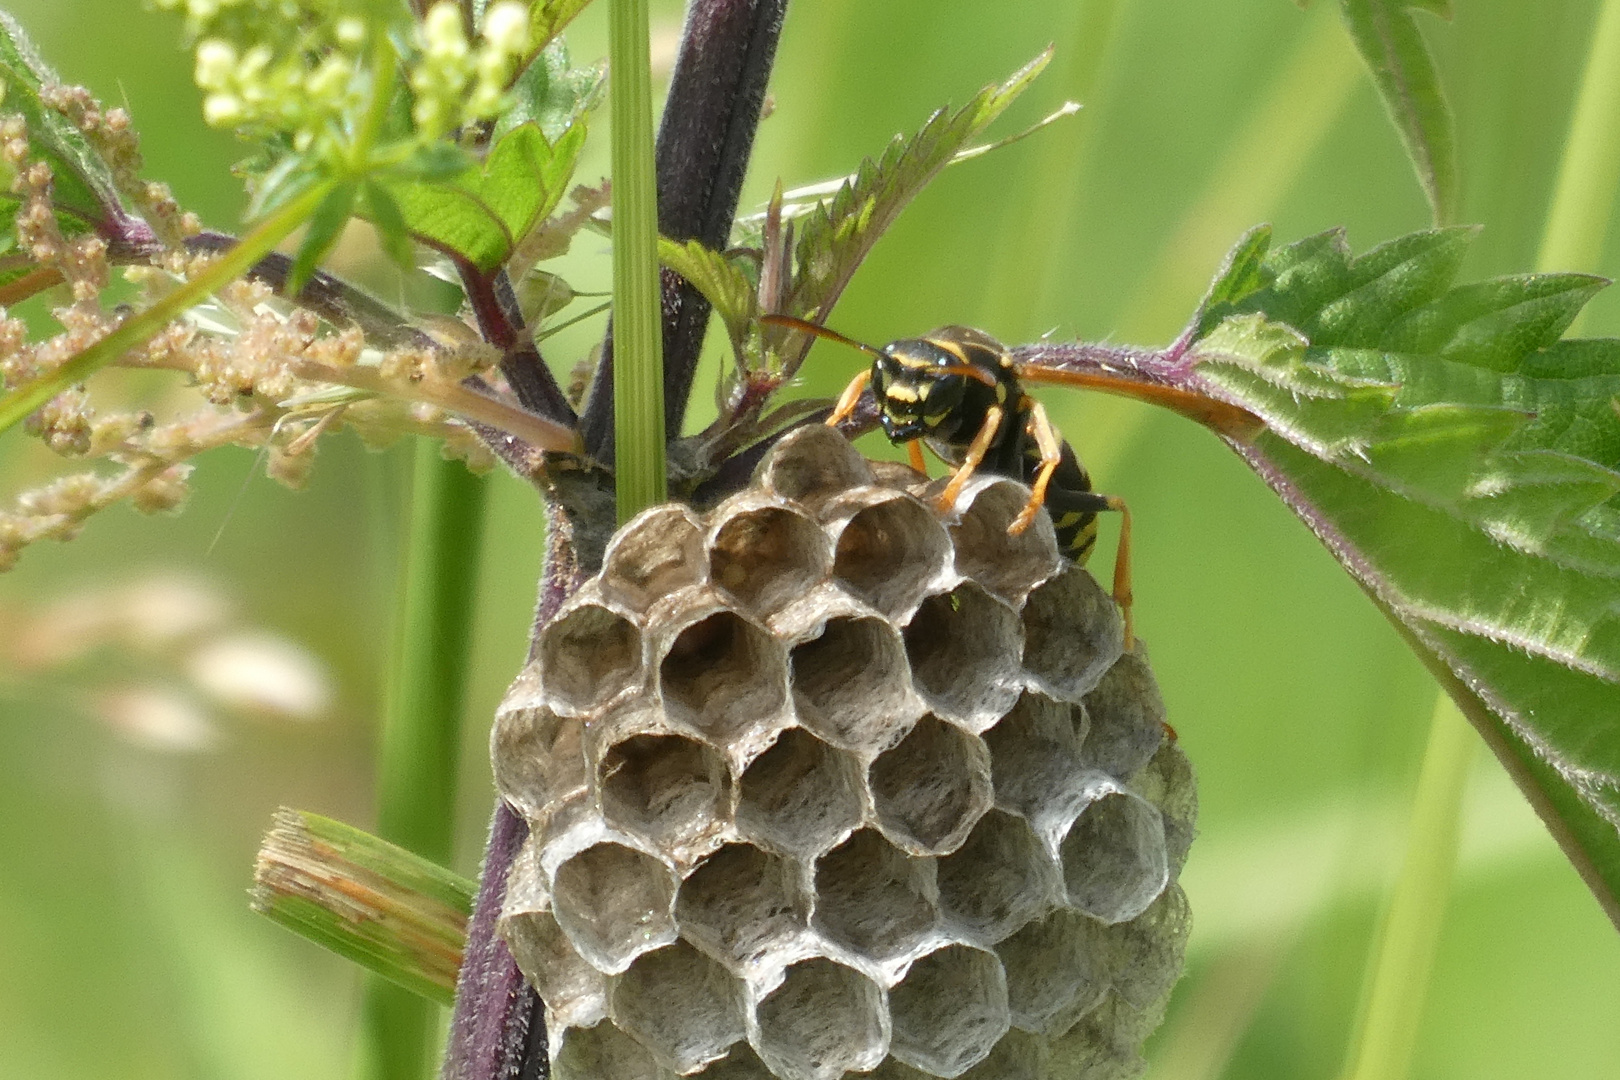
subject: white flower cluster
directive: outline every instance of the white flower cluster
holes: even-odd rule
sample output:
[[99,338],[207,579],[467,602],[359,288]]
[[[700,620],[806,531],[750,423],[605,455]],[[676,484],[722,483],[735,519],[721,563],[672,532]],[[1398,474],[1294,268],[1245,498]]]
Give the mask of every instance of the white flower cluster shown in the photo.
[[[321,148],[324,139],[334,151],[368,107],[377,76],[375,40],[389,29],[353,14],[281,10],[292,5],[263,0],[158,0],[158,7],[182,10],[197,38],[194,81],[205,92],[204,115],[209,125],[257,134],[289,134],[299,153]],[[486,10],[476,39],[469,40],[459,6],[449,0],[441,0],[413,27],[411,51],[403,57],[403,74],[412,93],[416,139],[426,142],[438,139],[467,123],[495,116],[516,65],[530,52],[530,22],[526,6],[518,0],[499,0]]]

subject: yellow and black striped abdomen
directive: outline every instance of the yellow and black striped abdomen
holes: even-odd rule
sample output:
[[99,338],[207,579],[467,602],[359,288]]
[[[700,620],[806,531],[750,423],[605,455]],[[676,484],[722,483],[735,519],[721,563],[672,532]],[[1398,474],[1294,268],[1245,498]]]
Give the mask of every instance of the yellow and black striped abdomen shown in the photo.
[[[1046,493],[1045,508],[1053,522],[1060,551],[1078,564],[1084,564],[1094,547],[1098,533],[1097,513],[1108,508],[1105,497],[1092,491],[1090,478],[1070,446],[1063,442],[1061,463],[1053,474]],[[1025,482],[1032,482],[1040,464],[1040,453],[1031,440],[1025,449]]]

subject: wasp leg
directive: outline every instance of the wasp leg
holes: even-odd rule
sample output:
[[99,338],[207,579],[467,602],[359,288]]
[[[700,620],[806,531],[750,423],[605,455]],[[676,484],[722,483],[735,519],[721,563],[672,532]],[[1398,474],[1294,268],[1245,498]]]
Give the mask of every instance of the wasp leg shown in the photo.
[[846,387],[839,399],[834,410],[825,422],[827,426],[837,426],[852,415],[861,394],[866,388],[871,378],[871,369],[867,368],[856,375]]
[[914,439],[907,444],[910,464],[913,469],[926,475],[928,471],[927,464],[923,453],[921,441]]
[[1034,438],[1041,454],[1039,470],[1031,488],[1031,495],[1022,510],[1007,529],[1008,535],[1019,535],[1028,528],[1044,504],[1048,486],[1062,459],[1062,444],[1041,403],[1025,395],[1020,402],[1020,409],[1027,410],[1028,416],[1027,430]]
[[1131,580],[1131,514],[1124,500],[1116,496],[1105,496],[1107,508],[1122,515],[1119,539],[1115,558],[1113,588],[1114,600],[1121,610],[1123,621],[1123,638],[1125,650],[1130,653],[1134,648],[1134,636],[1132,610],[1133,596]]
[[952,511],[962,488],[972,476],[983,459],[994,437],[1000,428],[1004,414],[1002,406],[992,405],[987,409],[985,419],[958,468],[939,497],[936,505],[943,515]]

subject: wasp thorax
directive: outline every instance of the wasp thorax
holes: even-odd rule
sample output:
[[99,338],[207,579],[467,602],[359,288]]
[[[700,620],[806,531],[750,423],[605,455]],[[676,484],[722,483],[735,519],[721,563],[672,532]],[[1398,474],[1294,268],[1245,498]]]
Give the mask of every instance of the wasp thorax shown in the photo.
[[1002,520],[1027,489],[1004,477],[978,477],[964,488],[951,521],[941,521],[915,473],[869,467],[836,432],[818,425],[791,434],[767,458],[751,487],[705,515],[667,506],[640,515],[614,538],[603,570],[543,629],[535,659],[498,711],[493,742],[496,781],[531,833],[509,876],[500,930],[544,1001],[557,1079],[833,1080],[853,1071],[886,1080],[938,1077],[992,1080],[1132,1076],[1180,966],[1188,913],[1176,879],[1192,833],[1196,801],[1190,768],[1172,736],[1141,646],[1123,656],[1119,613],[1088,573],[1060,556],[1051,528],[1033,528],[1010,542]]

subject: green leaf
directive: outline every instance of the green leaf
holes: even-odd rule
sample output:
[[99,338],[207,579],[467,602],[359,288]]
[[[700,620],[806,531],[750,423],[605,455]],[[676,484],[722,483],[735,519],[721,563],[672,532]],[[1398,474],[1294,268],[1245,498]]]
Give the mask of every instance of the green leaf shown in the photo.
[[331,819],[285,808],[278,810],[258,855],[250,898],[253,909],[297,933],[419,995],[442,1004],[451,1004],[462,959],[475,884],[399,846]]
[[690,240],[683,243],[659,236],[658,247],[660,262],[681,275],[703,294],[723,321],[736,354],[740,357],[754,320],[759,314],[756,287],[746,274],[724,255],[703,246],[700,241]]
[[518,240],[555,208],[566,191],[586,133],[582,122],[570,127],[555,144],[548,140],[537,124],[530,122],[516,128],[495,143],[482,167],[471,167],[453,178],[437,181],[390,178],[379,180],[397,203],[409,232],[419,241],[462,258],[486,273],[495,271],[510,256]]
[[555,142],[601,102],[605,88],[606,69],[602,64],[582,69],[572,68],[565,42],[559,39],[552,42],[524,69],[510,89],[512,103],[496,120],[492,137],[497,141],[524,123],[536,123],[549,141]]
[[1363,58],[1416,171],[1437,223],[1455,221],[1458,198],[1458,178],[1453,121],[1432,56],[1408,9],[1419,9],[1450,19],[1451,0],[1342,0],[1342,15],[1357,48]]
[[588,4],[591,0],[536,0],[531,4],[530,17],[532,39],[549,46],[574,17]]
[[1322,234],[1267,254],[1252,232],[1240,245],[1203,308],[1191,382],[1262,417],[1268,431],[1239,451],[1304,519],[1405,634],[1508,766],[1612,916],[1620,921],[1620,464],[1620,340],[1561,341],[1558,336],[1603,282],[1581,274],[1524,275],[1459,286],[1452,283],[1473,230],[1447,229],[1413,234],[1353,258],[1338,231]]
[[864,160],[854,176],[845,181],[834,196],[804,218],[796,253],[796,275],[783,303],[783,312],[818,322],[823,321],[866,254],[912,199],[970,141],[1003,112],[1045,67],[1052,55],[1050,47],[1000,85],[986,87],[959,111],[940,110],[934,114],[917,134],[908,139],[896,136],[879,161]]
[[415,264],[408,227],[398,204],[385,187],[374,181],[367,181],[363,186],[367,216],[377,230],[381,246],[391,261],[405,271],[415,270]]
[[334,186],[321,202],[310,219],[308,228],[292,263],[284,289],[287,295],[296,296],[337,242],[355,207],[360,187],[352,182]]
[[[80,232],[115,215],[121,206],[110,170],[79,131],[64,117],[41,100],[42,88],[61,84],[61,78],[45,64],[15,18],[0,11],[0,83],[4,94],[0,112],[20,114],[26,121],[33,150],[53,168],[53,202],[58,213],[78,218]],[[7,195],[0,199],[0,213],[9,221],[19,204],[14,196]]]

